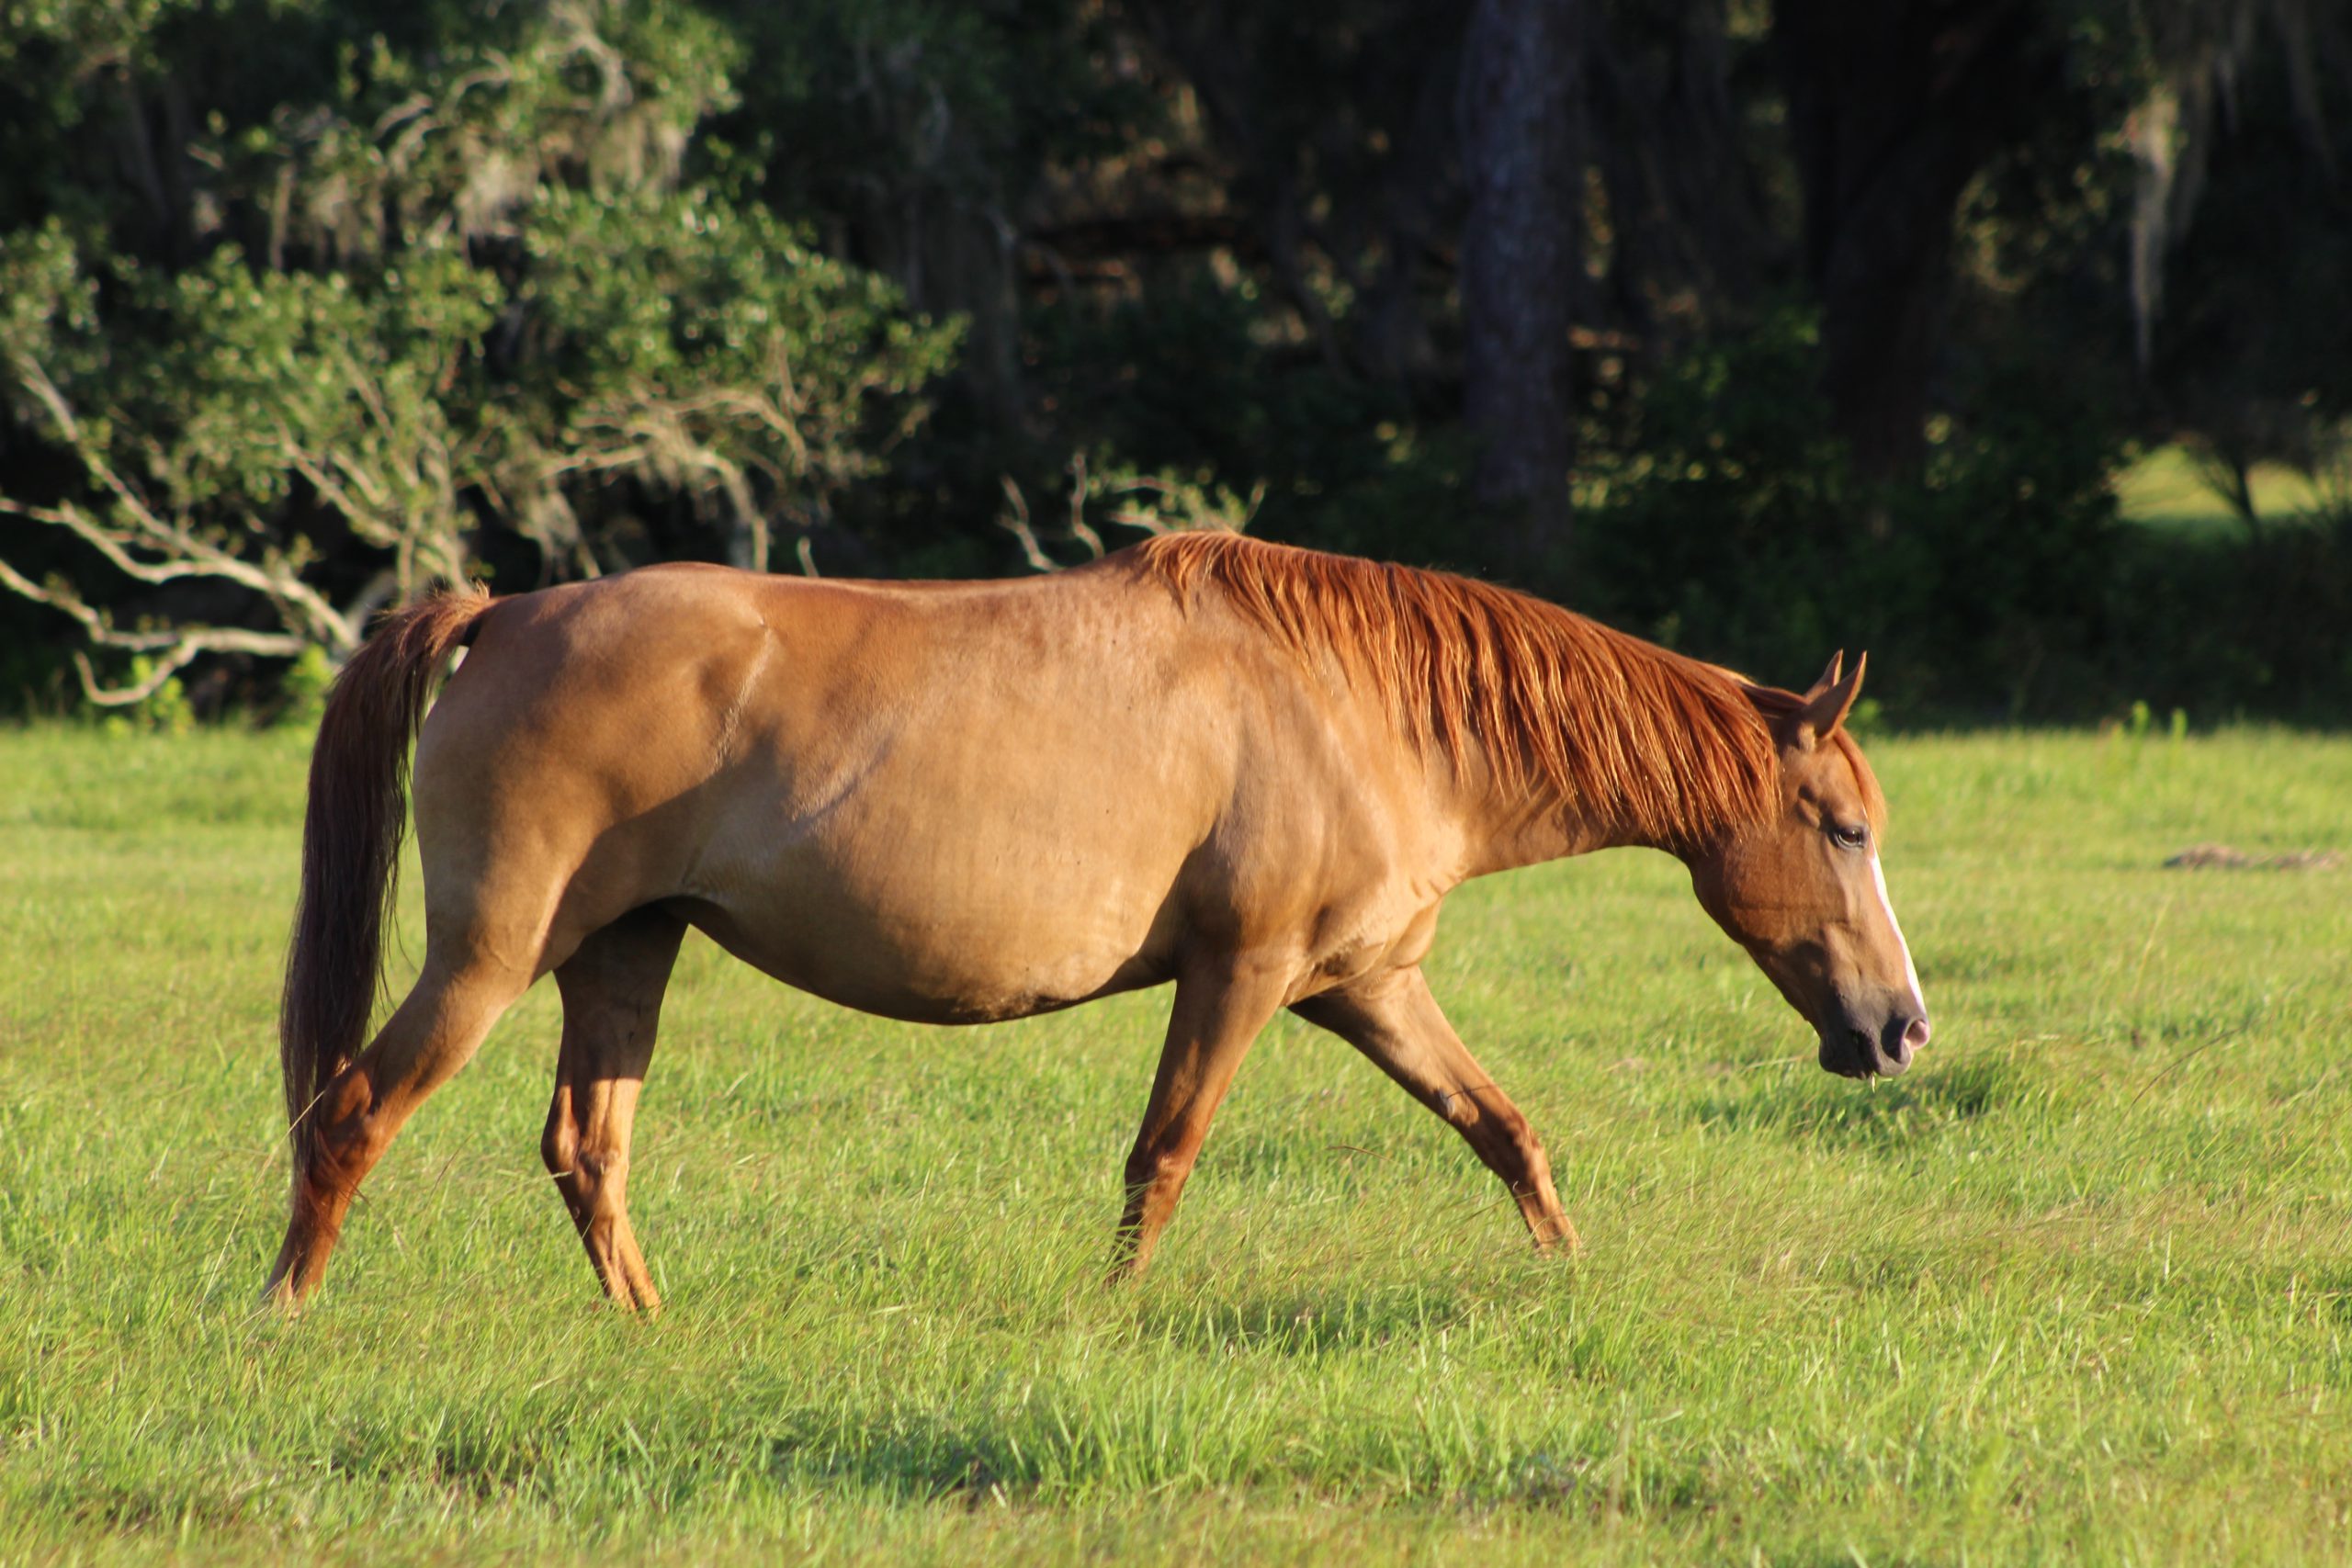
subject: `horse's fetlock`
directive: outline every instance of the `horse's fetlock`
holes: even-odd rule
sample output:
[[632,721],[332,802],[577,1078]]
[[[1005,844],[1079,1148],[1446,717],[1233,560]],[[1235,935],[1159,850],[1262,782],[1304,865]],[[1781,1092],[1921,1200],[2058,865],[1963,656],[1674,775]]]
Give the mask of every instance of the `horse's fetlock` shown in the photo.
[[1131,1192],[1158,1188],[1170,1181],[1181,1181],[1188,1175],[1193,1162],[1180,1153],[1170,1151],[1153,1151],[1131,1156],[1125,1166],[1126,1184]]

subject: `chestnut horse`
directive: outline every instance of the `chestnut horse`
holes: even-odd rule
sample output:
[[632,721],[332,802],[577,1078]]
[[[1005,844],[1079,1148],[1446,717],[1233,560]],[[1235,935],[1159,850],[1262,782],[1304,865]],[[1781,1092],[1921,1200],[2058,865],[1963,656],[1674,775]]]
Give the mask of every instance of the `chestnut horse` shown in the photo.
[[[1080,570],[1022,581],[913,584],[797,580],[675,565],[503,599],[452,592],[391,615],[336,681],[316,742],[280,1032],[293,1150],[292,1215],[268,1292],[290,1305],[317,1286],[357,1186],[420,1102],[468,1061],[503,1009],[552,971],[564,1015],[544,1157],[605,1288],[623,1308],[659,1304],[626,1212],[630,1131],[668,976],[688,925],[772,976],[843,1005],[900,1020],[966,1024],[1027,1016],[1173,980],[1164,1051],[1126,1168],[1118,1268],[1146,1266],[1243,1054],[1283,1007],[1348,1041],[1460,1134],[1510,1190],[1538,1247],[1577,1244],[1535,1134],[1448,1025],[1421,972],[1446,893],[1469,877],[1614,845],[1655,845],[1687,863],[1700,901],[1818,1032],[1821,1066],[1854,1077],[1900,1072],[1929,1035],[1923,1000],[1878,867],[1884,802],[1843,723],[1863,675],[1838,663],[1804,695],[1758,687],[1533,599],[1472,581],[1209,533],[1162,536]],[[406,803],[410,744],[428,935],[414,987],[368,1042]],[[459,647],[469,650],[417,733],[434,682]]]

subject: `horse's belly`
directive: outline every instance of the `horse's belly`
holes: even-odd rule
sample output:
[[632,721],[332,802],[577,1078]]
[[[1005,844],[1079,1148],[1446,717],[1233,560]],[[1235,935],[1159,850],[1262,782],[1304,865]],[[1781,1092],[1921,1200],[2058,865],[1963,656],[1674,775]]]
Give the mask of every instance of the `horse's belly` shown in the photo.
[[1182,920],[1178,883],[1231,795],[1231,762],[1216,730],[1139,697],[1119,700],[979,660],[922,661],[885,695],[818,699],[831,690],[801,652],[784,659],[802,678],[741,747],[743,761],[706,785],[686,818],[693,841],[677,880],[662,889],[734,953],[787,983],[864,1010],[922,1020],[975,1021],[1023,1016],[1167,977]]
[[960,933],[935,923],[915,926],[891,920],[882,912],[824,900],[797,901],[789,908],[687,897],[673,901],[686,917],[735,956],[779,980],[849,1008],[912,1021],[948,1023],[995,1021],[1035,1014],[1167,979],[1168,966],[1143,944],[1095,943],[1075,951],[1020,942],[1007,933]]
[[920,1021],[978,1022],[1027,1016],[1170,977],[1175,927],[1169,909],[1173,867],[1156,878],[1073,857],[1071,844],[1029,846],[1026,855],[1002,846],[986,865],[953,854],[925,855],[922,843],[901,843],[868,856],[837,841],[816,841],[767,859],[759,874],[690,894],[678,901],[684,913],[734,955],[790,985],[860,1010]]

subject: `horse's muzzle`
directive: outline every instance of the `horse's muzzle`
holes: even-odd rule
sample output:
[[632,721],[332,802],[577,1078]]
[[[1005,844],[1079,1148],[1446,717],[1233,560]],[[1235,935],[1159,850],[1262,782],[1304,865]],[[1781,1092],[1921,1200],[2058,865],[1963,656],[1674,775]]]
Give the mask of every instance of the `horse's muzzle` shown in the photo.
[[1932,1030],[1926,1017],[1898,1008],[1873,1030],[1850,1023],[1837,1034],[1823,1032],[1818,1059],[1823,1069],[1853,1078],[1893,1077],[1905,1071],[1917,1052],[1928,1043]]

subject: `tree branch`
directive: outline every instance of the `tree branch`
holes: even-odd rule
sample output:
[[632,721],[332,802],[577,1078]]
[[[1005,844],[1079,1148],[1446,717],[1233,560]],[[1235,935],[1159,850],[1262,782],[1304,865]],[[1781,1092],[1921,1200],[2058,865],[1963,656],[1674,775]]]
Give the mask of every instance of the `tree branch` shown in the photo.
[[[281,649],[276,634],[233,633],[219,628],[191,628],[192,647],[177,635],[163,641],[128,642],[122,639],[150,635],[118,632],[68,590],[64,596],[38,586],[9,567],[1,581],[13,591],[72,615],[101,646],[185,650],[180,662],[203,651],[294,652],[310,640],[322,641],[334,652],[348,651],[361,640],[355,625],[289,569],[257,563],[200,537],[183,519],[167,519],[153,509],[88,436],[65,397],[39,363],[21,352],[9,355],[9,367],[19,386],[41,406],[57,434],[97,485],[115,499],[125,523],[110,526],[72,502],[43,506],[0,494],[0,512],[64,529],[99,553],[111,566],[135,581],[156,586],[191,577],[231,581],[266,597],[291,626]],[[94,701],[102,700],[95,682],[85,681]],[[268,647],[237,639],[269,638]]]
[[0,586],[66,615],[80,624],[89,640],[97,646],[161,655],[145,679],[130,687],[107,688],[99,682],[85,651],[77,649],[72,656],[86,698],[96,706],[125,706],[146,700],[198,655],[211,652],[237,652],[275,657],[294,657],[309,643],[293,633],[268,633],[232,627],[182,626],[161,632],[120,630],[66,587],[39,585],[0,558]]

